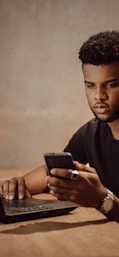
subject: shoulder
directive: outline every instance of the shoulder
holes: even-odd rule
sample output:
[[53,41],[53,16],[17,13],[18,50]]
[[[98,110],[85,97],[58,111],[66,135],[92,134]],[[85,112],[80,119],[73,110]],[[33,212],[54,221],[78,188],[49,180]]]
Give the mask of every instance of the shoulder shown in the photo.
[[75,135],[79,136],[77,135],[83,135],[81,136],[85,135],[83,136],[88,135],[89,135],[89,136],[96,133],[97,130],[99,126],[100,122],[95,118],[92,119],[86,123],[77,130],[75,134]]

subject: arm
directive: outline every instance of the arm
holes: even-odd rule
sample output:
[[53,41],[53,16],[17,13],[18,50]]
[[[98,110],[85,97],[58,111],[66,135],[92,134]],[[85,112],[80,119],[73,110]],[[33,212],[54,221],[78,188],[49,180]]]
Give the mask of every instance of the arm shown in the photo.
[[[77,180],[73,180],[71,177],[72,170],[66,170],[54,169],[50,172],[56,177],[51,176],[47,177],[47,179],[48,185],[50,189],[50,193],[56,196],[58,199],[72,201],[82,206],[86,207],[90,207],[94,208],[99,209],[103,201],[107,195],[108,191],[102,184],[95,170],[95,169],[86,166],[77,162],[74,162],[77,171],[78,170],[79,171]],[[115,197],[114,195],[113,206],[110,212],[106,213],[105,216],[112,220],[119,222],[119,198]],[[60,174],[62,174],[62,178],[61,176]]]
[[25,183],[30,193],[30,194],[34,194],[38,193],[45,192],[47,188],[46,178],[47,174],[46,170],[45,165],[43,165],[37,168],[38,169],[33,170],[25,175],[24,178],[25,179]]
[[33,170],[26,174],[22,177],[18,177],[12,178],[9,180],[5,180],[0,186],[0,195],[5,198],[11,200],[12,200],[17,196],[18,199],[22,199],[25,197],[31,197],[32,194],[41,193],[41,192],[45,192],[47,188],[46,180],[45,179],[47,174],[46,171],[45,166],[40,166],[40,167],[34,170]]

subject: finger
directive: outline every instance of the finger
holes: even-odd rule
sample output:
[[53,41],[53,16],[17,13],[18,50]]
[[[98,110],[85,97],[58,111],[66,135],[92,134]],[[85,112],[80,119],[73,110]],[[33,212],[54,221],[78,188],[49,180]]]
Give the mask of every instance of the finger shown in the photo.
[[79,175],[80,171],[79,170],[65,169],[52,169],[51,172],[52,175],[53,173],[53,176],[58,178],[58,177],[62,179],[64,178],[64,179],[69,181],[72,180],[78,180],[79,179]]
[[72,177],[72,169],[60,169],[56,168],[58,169],[51,169],[51,174],[56,177],[67,179],[69,179],[69,181]]
[[24,177],[20,177],[19,179],[18,177],[18,199],[23,199],[24,197],[31,198],[31,195],[26,186]]
[[18,178],[18,199],[23,199],[25,195],[26,188],[25,181],[23,177],[19,177],[21,178]]
[[2,185],[3,196],[6,200],[7,199],[9,198],[9,181],[7,180],[5,180]]
[[52,186],[57,188],[66,189],[64,188],[68,189],[73,190],[73,188],[76,188],[78,186],[79,182],[78,180],[66,179],[61,178],[57,177],[48,176],[47,179],[47,183],[49,188],[53,187]]
[[6,190],[7,193],[5,198],[11,200],[13,200],[15,198],[17,187],[17,179],[15,178],[11,178],[8,182],[8,193]]
[[[58,198],[59,200],[66,200],[67,199],[67,195],[66,197],[67,194],[64,194],[65,189],[64,191],[63,189],[61,193],[61,190],[58,190],[60,189],[53,186],[51,186],[50,189],[49,193]],[[65,199],[64,199],[64,195],[65,195]],[[66,193],[67,193],[67,192],[66,191]]]
[[9,180],[5,180],[2,185],[2,194],[5,199],[9,199],[9,185],[10,181]]
[[71,190],[64,189],[60,189],[55,187],[52,187],[50,190],[50,194],[51,194],[56,197],[60,200],[69,201],[75,201],[75,195],[72,190],[72,193]]

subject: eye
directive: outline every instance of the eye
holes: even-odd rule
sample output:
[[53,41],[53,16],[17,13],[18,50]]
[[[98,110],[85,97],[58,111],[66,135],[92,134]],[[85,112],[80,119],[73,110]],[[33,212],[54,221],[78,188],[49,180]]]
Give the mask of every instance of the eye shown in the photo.
[[119,82],[115,81],[117,82],[114,82],[106,83],[105,87],[108,88],[114,88],[119,87]]
[[85,83],[85,85],[86,87],[91,89],[92,88],[96,85],[93,83]]

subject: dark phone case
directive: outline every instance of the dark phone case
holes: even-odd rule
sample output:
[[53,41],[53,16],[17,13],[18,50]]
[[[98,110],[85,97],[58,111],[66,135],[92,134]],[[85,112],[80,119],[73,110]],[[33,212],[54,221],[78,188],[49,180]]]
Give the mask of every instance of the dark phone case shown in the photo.
[[49,173],[51,169],[54,168],[58,168],[71,169],[75,169],[75,167],[73,163],[73,159],[71,154],[67,152],[62,152],[64,153],[48,153],[44,154],[44,157],[47,167]]

